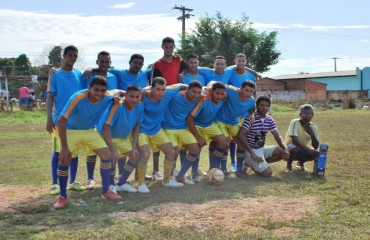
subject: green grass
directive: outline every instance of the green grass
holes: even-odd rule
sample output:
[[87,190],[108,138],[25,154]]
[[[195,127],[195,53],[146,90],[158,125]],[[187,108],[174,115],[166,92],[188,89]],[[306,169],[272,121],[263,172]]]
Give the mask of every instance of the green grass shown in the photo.
[[[34,204],[26,199],[22,202],[12,205],[10,211],[0,212],[0,239],[100,239],[104,238],[113,239],[280,239],[284,237],[273,234],[273,229],[288,228],[299,229],[285,238],[292,239],[370,239],[369,199],[370,185],[368,148],[370,144],[370,111],[350,110],[327,110],[315,112],[314,122],[319,125],[321,142],[329,144],[328,164],[325,179],[306,174],[295,173],[286,175],[284,161],[272,164],[274,175],[270,178],[260,178],[252,174],[245,182],[232,177],[220,186],[210,186],[205,182],[192,186],[187,186],[182,189],[165,189],[156,182],[150,182],[151,194],[123,194],[123,204],[112,203],[101,199],[98,191],[75,193],[69,193],[70,207],[61,211],[53,211],[52,205],[55,198],[47,194],[50,181],[50,159],[51,155],[50,136],[45,130],[45,111],[21,112],[10,114],[0,113],[0,188],[5,187],[20,188],[27,192],[27,188],[38,187],[44,192],[33,200]],[[123,219],[113,215],[120,211],[139,211],[166,203],[177,203],[200,204],[223,199],[261,198],[262,197],[275,197],[279,199],[314,197],[318,200],[316,210],[307,212],[300,220],[288,222],[279,222],[271,220],[257,221],[249,224],[262,228],[257,232],[248,232],[244,228],[231,231],[220,227],[214,227],[201,231],[191,226],[185,226],[181,228],[165,227],[158,222],[149,220],[143,217],[135,216]],[[278,125],[280,133],[284,136],[291,119],[297,117],[297,112],[293,108],[278,104],[273,110],[273,115]],[[77,179],[84,183],[86,172],[85,162],[81,160]],[[206,153],[202,153],[201,168],[205,170],[208,162]],[[312,164],[307,164],[308,169],[312,168]],[[7,196],[14,194],[9,190]],[[267,141],[272,142],[271,135]],[[99,180],[98,170],[95,174]]]

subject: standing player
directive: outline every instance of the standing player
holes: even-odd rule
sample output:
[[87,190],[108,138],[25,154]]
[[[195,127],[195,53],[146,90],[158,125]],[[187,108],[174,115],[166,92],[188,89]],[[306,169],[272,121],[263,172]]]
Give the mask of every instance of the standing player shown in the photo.
[[[268,177],[272,175],[272,170],[268,163],[280,161],[283,157],[286,161],[289,157],[289,151],[278,131],[274,119],[270,116],[266,114],[271,105],[271,99],[267,96],[262,96],[257,99],[256,104],[257,109],[254,115],[255,119],[254,123],[250,123],[249,117],[245,119],[238,133],[237,137],[247,151],[245,157],[245,161],[252,170],[259,175]],[[265,146],[266,135],[270,131],[275,140],[278,144],[278,146]],[[236,174],[239,178],[244,178],[248,175],[245,172],[237,171]],[[241,165],[242,163],[237,162]]]
[[[246,113],[253,114],[255,106],[255,101],[253,97],[252,97],[255,90],[255,83],[248,81],[244,81],[241,88],[237,88],[230,86],[226,87],[227,98],[221,108],[218,112],[215,121],[218,125],[228,141],[233,140],[237,143],[237,171],[242,171],[238,166],[243,163],[244,157],[244,151],[243,147],[236,137],[240,127],[239,117]],[[221,162],[221,168],[224,172],[227,177],[230,174],[227,170],[227,150],[224,154],[224,158]],[[213,143],[210,146],[210,152],[214,152],[215,147]]]
[[246,67],[247,61],[246,55],[242,53],[238,53],[235,57],[234,62],[236,66],[236,67],[230,78],[229,84],[238,88],[240,88],[243,82],[243,81],[247,80],[252,81],[255,85],[256,83],[256,79],[260,77],[258,73],[253,70]]
[[[293,160],[298,160],[297,168],[305,172],[304,162],[309,161],[316,159],[319,155],[319,130],[317,125],[311,122],[314,115],[314,109],[312,105],[308,104],[304,104],[299,107],[299,114],[300,118],[292,120],[286,133],[285,140],[290,152],[290,156],[286,168],[287,172],[292,172],[292,164]],[[310,142],[313,149],[308,146]]]
[[157,151],[161,150],[165,154],[164,159],[164,171],[162,184],[167,187],[181,187],[183,184],[170,179],[170,174],[175,162],[175,151],[173,145],[162,128],[161,130],[161,124],[164,114],[168,107],[170,102],[181,89],[186,89],[186,85],[174,85],[166,87],[166,80],[161,77],[155,77],[152,82],[147,95],[143,97],[144,109],[144,118],[141,126],[139,138],[139,146],[140,158],[138,164],[138,180],[139,184],[138,191],[141,193],[148,193],[150,192],[145,183],[145,175],[147,167],[147,162],[150,156],[150,149]]
[[[53,155],[51,161],[52,180],[53,184],[49,193],[52,195],[56,195],[60,193],[57,173],[60,144],[58,132],[56,128],[58,119],[62,111],[68,100],[73,94],[81,89],[81,83],[80,81],[82,76],[81,72],[73,67],[78,57],[78,49],[74,46],[67,46],[63,53],[64,65],[49,77],[48,84],[47,115],[46,130],[52,135],[53,149]],[[78,191],[86,189],[81,184],[75,181],[77,172],[78,162],[77,154],[71,159],[70,166],[71,166],[70,171],[71,178],[70,179],[70,185],[69,189]],[[55,108],[53,114],[53,104],[55,100]]]
[[192,80],[196,80],[198,81],[204,86],[206,85],[204,76],[202,75],[198,72],[199,62],[198,55],[197,55],[193,53],[189,53],[191,54],[187,55],[187,67],[185,75],[184,73],[183,81],[181,81],[185,84],[189,84]]
[[92,80],[88,89],[84,89],[75,93],[68,101],[61,114],[58,120],[58,131],[60,139],[61,147],[59,158],[58,171],[58,175],[60,186],[60,196],[54,206],[55,209],[63,209],[67,204],[67,199],[66,186],[68,179],[68,170],[72,154],[76,154],[78,147],[82,145],[87,148],[95,152],[101,159],[100,171],[102,180],[102,197],[111,200],[116,200],[122,198],[109,190],[109,178],[111,170],[111,163],[112,155],[103,138],[94,129],[100,116],[113,100],[113,96],[107,95],[107,82],[105,78],[101,76],[95,76]]
[[138,142],[140,126],[143,120],[144,109],[144,105],[140,102],[141,98],[141,89],[136,85],[131,85],[127,87],[124,99],[122,100],[120,104],[112,104],[105,112],[101,118],[97,127],[98,131],[102,134],[112,154],[112,169],[110,179],[110,187],[115,186],[114,179],[116,167],[115,168],[115,163],[119,158],[119,154],[127,155],[130,159],[125,164],[117,186],[112,188],[118,191],[137,192],[137,190],[127,183],[127,180],[133,170],[135,169],[139,155],[138,146]]
[[191,181],[185,182],[185,175],[187,171],[199,157],[200,152],[200,148],[195,138],[189,130],[185,120],[188,115],[194,108],[199,101],[201,96],[202,86],[198,81],[194,80],[189,83],[187,90],[182,92],[178,93],[170,103],[168,108],[167,108],[161,125],[167,134],[174,147],[176,155],[175,156],[175,161],[180,150],[180,146],[182,146],[189,151],[182,160],[181,164],[181,168],[179,172],[176,177],[177,182],[193,184],[195,183]]
[[[220,82],[217,82],[213,84],[209,94],[207,94],[208,97],[202,99],[188,116],[186,120],[190,131],[196,139],[200,147],[201,147],[207,144],[206,141],[210,139],[216,143],[216,148],[214,152],[208,154],[211,156],[209,169],[214,168],[219,168],[224,152],[227,151],[228,145],[227,140],[219,128],[214,122],[216,116],[219,110],[222,106],[226,97],[226,88],[224,84]],[[199,157],[193,166],[192,173],[192,180],[197,182],[198,178],[198,171]]]

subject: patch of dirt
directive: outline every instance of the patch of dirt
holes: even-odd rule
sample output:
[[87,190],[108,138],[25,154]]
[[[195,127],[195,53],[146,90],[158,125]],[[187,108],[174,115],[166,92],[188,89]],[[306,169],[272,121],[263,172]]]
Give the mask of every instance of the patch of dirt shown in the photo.
[[299,231],[296,229],[287,227],[274,229],[274,226],[266,226],[269,224],[285,222],[293,222],[302,218],[306,212],[315,210],[317,201],[314,197],[298,198],[276,198],[266,197],[264,198],[248,198],[237,200],[226,200],[212,201],[202,204],[187,204],[173,203],[156,206],[151,207],[139,212],[119,212],[115,214],[118,217],[124,218],[132,216],[137,216],[152,219],[154,218],[163,225],[170,227],[193,226],[202,231],[212,227],[222,226],[223,228],[235,230],[242,228],[252,232],[260,231],[265,228],[272,229],[277,236],[286,236]]
[[18,208],[27,207],[35,207],[43,204],[47,204],[51,203],[50,200],[41,199],[40,196],[45,194],[45,188],[39,188],[28,186],[15,186],[0,184],[0,194],[1,198],[0,205],[0,213],[17,211]]

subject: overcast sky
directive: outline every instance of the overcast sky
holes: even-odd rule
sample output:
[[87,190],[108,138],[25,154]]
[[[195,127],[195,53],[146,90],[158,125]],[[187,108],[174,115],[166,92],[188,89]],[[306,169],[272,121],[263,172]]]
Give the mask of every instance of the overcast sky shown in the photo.
[[176,19],[182,12],[172,9],[176,5],[193,9],[194,17],[186,21],[187,31],[191,31],[198,18],[208,15],[213,16],[218,10],[225,17],[239,20],[244,12],[255,28],[262,32],[278,31],[277,48],[282,54],[278,64],[271,66],[271,70],[263,75],[271,77],[282,74],[295,74],[299,72],[326,72],[334,70],[333,57],[337,57],[337,70],[354,70],[358,67],[370,66],[370,20],[369,16],[370,1],[360,0],[345,1],[323,0],[302,1],[284,0],[277,1],[269,0],[252,1],[248,0],[222,1],[217,0],[211,1],[192,0],[184,1],[163,0],[119,1],[114,0],[96,1],[89,0],[83,1],[69,0],[59,1],[25,0],[0,0],[0,57],[16,57],[25,52],[35,66],[47,60],[42,58],[53,46],[74,44],[79,48],[81,57],[79,65],[81,69],[95,65],[96,55],[99,51],[105,50],[111,53],[114,67],[127,68],[129,56],[134,53],[144,54],[146,65],[153,62],[162,56],[161,41],[163,37],[170,36],[179,41],[181,30],[181,22]]

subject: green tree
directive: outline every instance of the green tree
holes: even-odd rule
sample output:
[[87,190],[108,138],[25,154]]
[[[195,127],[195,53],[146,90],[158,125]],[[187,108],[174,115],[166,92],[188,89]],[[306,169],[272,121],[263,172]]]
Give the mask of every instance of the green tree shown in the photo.
[[63,63],[62,54],[62,47],[60,46],[54,46],[54,48],[50,51],[48,56],[49,62],[48,61],[49,65],[50,65],[57,68],[61,67]]
[[3,74],[7,75],[11,75],[12,69],[15,64],[15,59],[17,58],[0,58],[0,72]]
[[12,67],[12,75],[18,76],[31,75],[32,65],[29,59],[26,54],[21,54],[15,59],[14,64],[15,65],[13,69]]
[[196,24],[195,30],[190,33],[185,35],[185,39],[181,43],[181,48],[176,52],[184,57],[191,52],[195,53],[200,57],[200,66],[208,66],[212,65],[212,60],[214,56],[219,55],[226,57],[228,65],[232,65],[234,58],[237,53],[244,53],[247,57],[249,66],[259,72],[265,72],[269,70],[269,66],[278,63],[278,59],[281,54],[276,48],[277,39],[276,41],[277,32],[266,33],[266,32],[259,33],[256,29],[253,28],[253,23],[249,22],[248,17],[243,14],[242,19],[237,21],[224,18],[218,11],[214,18],[207,16],[199,20]]

